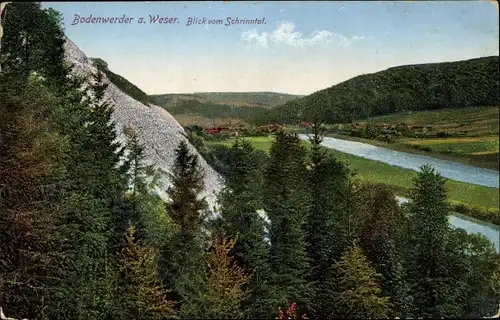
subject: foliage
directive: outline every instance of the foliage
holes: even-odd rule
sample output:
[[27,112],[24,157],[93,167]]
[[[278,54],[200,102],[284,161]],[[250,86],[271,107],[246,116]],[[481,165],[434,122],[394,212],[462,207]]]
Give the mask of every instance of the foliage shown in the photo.
[[381,296],[381,290],[377,282],[380,276],[370,264],[364,255],[360,246],[354,246],[345,251],[341,259],[334,266],[340,277],[337,284],[339,293],[336,300],[335,307],[335,314],[337,317],[346,318],[364,319],[369,318],[387,318],[390,312],[389,299]]
[[391,303],[393,316],[411,315],[411,297],[408,284],[404,278],[403,257],[404,248],[403,239],[403,227],[407,222],[401,207],[399,206],[391,189],[386,186],[370,183],[364,183],[357,188],[355,199],[355,228],[359,241],[359,245],[370,262],[382,278],[380,283],[383,295],[388,297]]
[[157,272],[157,264],[155,252],[150,248],[142,246],[136,239],[136,231],[134,226],[130,225],[125,236],[126,243],[119,256],[119,263],[122,275],[121,279],[122,283],[119,284],[120,296],[124,304],[122,310],[127,317],[132,317],[138,319],[175,319],[174,307],[175,303],[171,301],[167,298],[167,292],[160,284]]
[[491,209],[486,209],[475,206],[469,206],[461,203],[453,204],[452,202],[451,207],[453,211],[468,216],[500,226],[500,214],[499,210]]
[[265,228],[267,224],[257,211],[263,206],[261,195],[262,177],[258,155],[248,140],[236,140],[229,151],[228,168],[226,178],[226,187],[219,196],[219,200],[221,219],[219,228],[223,233],[228,234],[236,239],[232,254],[236,261],[246,268],[250,274],[250,279],[248,285],[250,292],[245,302],[245,311],[250,318],[266,318],[273,313],[276,305],[275,287],[271,284],[273,277],[269,262],[269,246],[264,239],[266,235]]
[[[277,317],[275,318],[281,320],[290,319],[299,319],[297,318],[296,309],[296,304],[294,301],[286,310],[284,313],[280,307]],[[310,319],[305,315],[307,314],[303,314],[300,319],[305,319],[303,320]]]
[[446,190],[444,186],[445,180],[431,167],[427,165],[422,167],[417,177],[414,181],[414,186],[411,192],[411,202],[409,206],[410,217],[408,225],[406,246],[413,249],[407,251],[408,256],[407,261],[408,280],[412,286],[411,292],[414,299],[415,313],[427,317],[433,317],[458,316],[460,312],[459,307],[456,303],[463,289],[463,277],[467,272],[466,265],[463,259],[452,259],[453,250],[449,250],[451,237],[448,221],[449,208],[446,202]]
[[64,140],[56,133],[47,131],[48,124],[43,115],[49,108],[55,97],[44,89],[29,85],[25,92],[19,92],[17,96],[9,96],[10,86],[2,77],[0,89],[0,231],[0,304],[12,315],[20,317],[33,317],[44,313],[45,304],[43,298],[51,288],[46,276],[54,273],[54,261],[59,258],[54,239],[57,228],[54,221],[59,209],[50,200],[50,195],[46,186],[50,179],[59,167],[58,159],[64,149]]
[[[88,78],[68,75],[72,68],[63,61],[63,34],[61,14],[51,9],[41,9],[40,3],[10,3],[1,59],[5,64],[0,79],[0,305],[14,318],[59,319],[271,318],[280,310],[278,318],[294,318],[305,312],[315,317],[463,317],[476,318],[494,313],[499,297],[500,257],[486,238],[449,227],[447,217],[450,212],[445,186],[450,186],[463,198],[478,196],[484,202],[490,201],[474,187],[460,188],[451,182],[447,184],[431,167],[424,167],[411,186],[409,174],[394,178],[410,189],[412,202],[402,210],[396,204],[392,190],[384,186],[358,183],[350,172],[361,160],[320,148],[322,129],[317,125],[326,108],[313,113],[315,135],[310,148],[294,134],[278,132],[272,145],[269,138],[238,139],[226,149],[225,142],[207,143],[203,134],[195,133],[204,157],[211,159],[224,174],[227,186],[220,195],[220,217],[209,226],[205,218],[206,203],[202,197],[203,174],[198,165],[198,155],[189,151],[190,145],[184,141],[172,152],[176,157],[168,192],[171,199],[166,205],[152,190],[160,188],[158,173],[145,163],[143,146],[129,127],[124,129],[128,139],[126,147],[117,143],[116,124],[112,122],[113,106],[105,99],[106,79],[100,71]],[[365,99],[356,112],[365,116],[373,115],[371,99]],[[381,174],[387,184],[387,173],[400,172],[373,165],[369,174]],[[323,95],[316,103],[328,106],[336,103],[337,97]],[[385,101],[378,92],[362,87],[375,102]],[[228,103],[234,96],[215,93],[220,102]],[[488,100],[487,92],[478,90],[476,99]],[[482,73],[485,69],[479,66],[465,78]],[[459,95],[456,101],[469,102],[472,98]],[[108,69],[104,61],[97,61],[100,70]],[[359,170],[359,177],[366,178],[367,171]],[[465,63],[485,63],[487,58]],[[271,101],[277,96],[265,93]],[[456,77],[464,76],[461,68]],[[423,86],[420,91],[434,90]]]
[[499,104],[499,60],[498,56],[487,57],[454,62],[436,63],[394,67],[383,71],[358,76],[300,99],[294,100],[276,108],[269,110],[258,118],[267,123],[279,122],[292,123],[298,121],[304,121],[313,118],[313,114],[326,123],[348,123],[356,119],[409,111],[432,110],[442,108],[456,108],[476,106],[490,106]]
[[199,195],[204,187],[203,177],[205,176],[199,166],[199,160],[197,154],[191,154],[185,141],[181,141],[175,152],[176,155],[174,167],[174,172],[171,176],[171,185],[168,190],[171,200],[167,207],[167,212],[175,223],[179,226],[181,234],[188,239],[194,238],[199,232],[201,224],[203,211],[208,207],[205,199],[198,199]]
[[270,252],[271,264],[276,275],[274,281],[278,288],[279,294],[284,303],[296,300],[300,310],[309,304],[310,294],[310,285],[307,280],[309,271],[309,263],[307,255],[305,237],[303,227],[309,208],[309,197],[302,181],[307,180],[307,171],[305,166],[306,158],[306,151],[297,135],[278,132],[270,151],[270,158],[264,174],[264,209],[268,216],[271,223],[269,231],[271,245]]
[[219,236],[215,238],[211,249],[206,256],[206,260],[208,267],[208,290],[204,297],[204,301],[207,306],[205,310],[204,317],[212,319],[242,319],[244,315],[242,311],[242,302],[246,299],[247,293],[244,287],[248,282],[248,276],[243,268],[235,264],[229,253],[234,246],[234,240],[229,240]]
[[340,162],[333,156],[320,147],[323,138],[320,126],[314,122],[313,127],[313,134],[310,140],[312,145],[309,157],[308,167],[309,167],[307,179],[310,201],[310,207],[304,227],[306,238],[308,256],[310,260],[311,269],[310,280],[313,285],[314,293],[312,302],[309,308],[312,315],[326,317],[332,312],[334,293],[332,283],[336,282],[337,276],[331,267],[349,244],[350,238],[350,209],[351,189],[350,182],[351,174],[345,163]]
[[158,105],[164,106],[171,101],[176,99],[191,100],[196,100],[210,102],[216,104],[235,104],[254,106],[267,106],[269,107],[276,106],[301,97],[300,95],[294,95],[271,92],[203,92],[205,93],[181,94],[174,94],[152,95],[151,98],[155,100]]

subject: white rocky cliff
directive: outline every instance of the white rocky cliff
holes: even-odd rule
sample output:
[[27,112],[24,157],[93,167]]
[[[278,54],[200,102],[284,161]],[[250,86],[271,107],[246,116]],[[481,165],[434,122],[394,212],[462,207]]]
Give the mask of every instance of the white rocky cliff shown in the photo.
[[[125,141],[123,130],[124,126],[130,127],[137,135],[140,142],[144,147],[147,164],[152,164],[159,170],[170,174],[175,157],[174,150],[181,140],[188,141],[184,136],[184,128],[164,109],[154,105],[147,106],[124,93],[116,87],[113,83],[109,83],[106,93],[106,99],[115,107],[113,116],[120,141]],[[91,60],[68,38],[65,45],[66,59],[74,65],[73,69],[76,74],[89,75],[97,71]],[[205,193],[201,196],[206,196],[211,209],[215,206],[216,196],[222,186],[222,178],[215,170],[208,165],[200,155],[200,164],[205,174]],[[167,174],[163,174],[161,180],[165,190],[169,183]],[[166,200],[166,194],[158,189],[160,197]],[[196,149],[187,142],[192,152],[198,153]]]

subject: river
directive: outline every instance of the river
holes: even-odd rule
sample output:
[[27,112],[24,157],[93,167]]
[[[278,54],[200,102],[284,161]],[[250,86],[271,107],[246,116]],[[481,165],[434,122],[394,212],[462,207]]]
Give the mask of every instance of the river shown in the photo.
[[[500,177],[498,171],[481,168],[426,156],[396,151],[387,148],[379,147],[364,143],[333,138],[331,137],[325,137],[322,145],[325,147],[364,158],[382,162],[395,166],[418,171],[422,165],[429,164],[435,168],[443,177],[458,181],[495,188],[499,188],[499,183]],[[298,136],[303,140],[308,140],[307,135],[303,134]]]
[[[325,137],[322,146],[345,153],[350,154],[404,168],[419,171],[420,167],[425,164],[430,164],[444,177],[455,180],[490,187],[499,188],[499,172],[497,171],[470,166],[450,161],[419,155],[395,151],[386,148],[374,146],[364,143],[345,140],[328,137]],[[469,233],[477,233],[482,234],[492,242],[497,252],[500,252],[500,227],[489,223],[456,213],[449,216],[449,221],[452,226],[463,229]],[[396,197],[401,204],[409,200],[401,197]],[[301,134],[298,136],[303,140],[308,140],[307,135]]]
[[[449,222],[453,227],[458,228],[462,228],[467,232],[471,234],[483,234],[486,238],[492,242],[496,250],[496,251],[500,253],[500,227],[487,222],[482,221],[474,218],[457,213],[453,213],[453,214],[449,216]],[[396,196],[396,198],[400,204],[407,203],[409,200],[406,198]]]

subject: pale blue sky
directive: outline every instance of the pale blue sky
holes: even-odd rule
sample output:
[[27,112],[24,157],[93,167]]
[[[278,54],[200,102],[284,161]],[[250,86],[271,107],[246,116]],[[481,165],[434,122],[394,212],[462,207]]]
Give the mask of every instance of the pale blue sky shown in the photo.
[[[398,65],[459,60],[499,54],[498,9],[487,1],[435,1],[391,2],[387,1],[359,2],[267,2],[263,1],[243,2],[210,2],[117,2],[43,3],[60,11],[64,15],[66,33],[89,57],[99,57],[107,61],[111,70],[125,77],[149,94],[214,91],[272,91],[303,94],[308,94],[361,74],[374,72]],[[252,19],[265,17],[265,25],[185,25],[189,17],[226,20],[227,16]],[[129,24],[72,24],[75,14],[85,17],[119,17],[123,15],[136,18]],[[149,23],[149,14],[179,18],[179,23],[162,25]],[[145,17],[146,24],[137,24],[137,18]]]

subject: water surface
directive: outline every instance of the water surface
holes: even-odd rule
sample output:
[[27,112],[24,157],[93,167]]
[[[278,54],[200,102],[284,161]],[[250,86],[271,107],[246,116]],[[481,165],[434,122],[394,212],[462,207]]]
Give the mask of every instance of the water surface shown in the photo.
[[[418,171],[422,165],[429,164],[435,168],[443,177],[454,180],[479,185],[490,187],[499,188],[499,183],[500,177],[499,172],[494,170],[476,167],[446,160],[439,159],[422,155],[396,151],[386,148],[370,145],[370,144],[327,137],[325,137],[322,146],[342,152],[385,163],[390,165]],[[303,141],[308,139],[306,133],[298,135]]]

